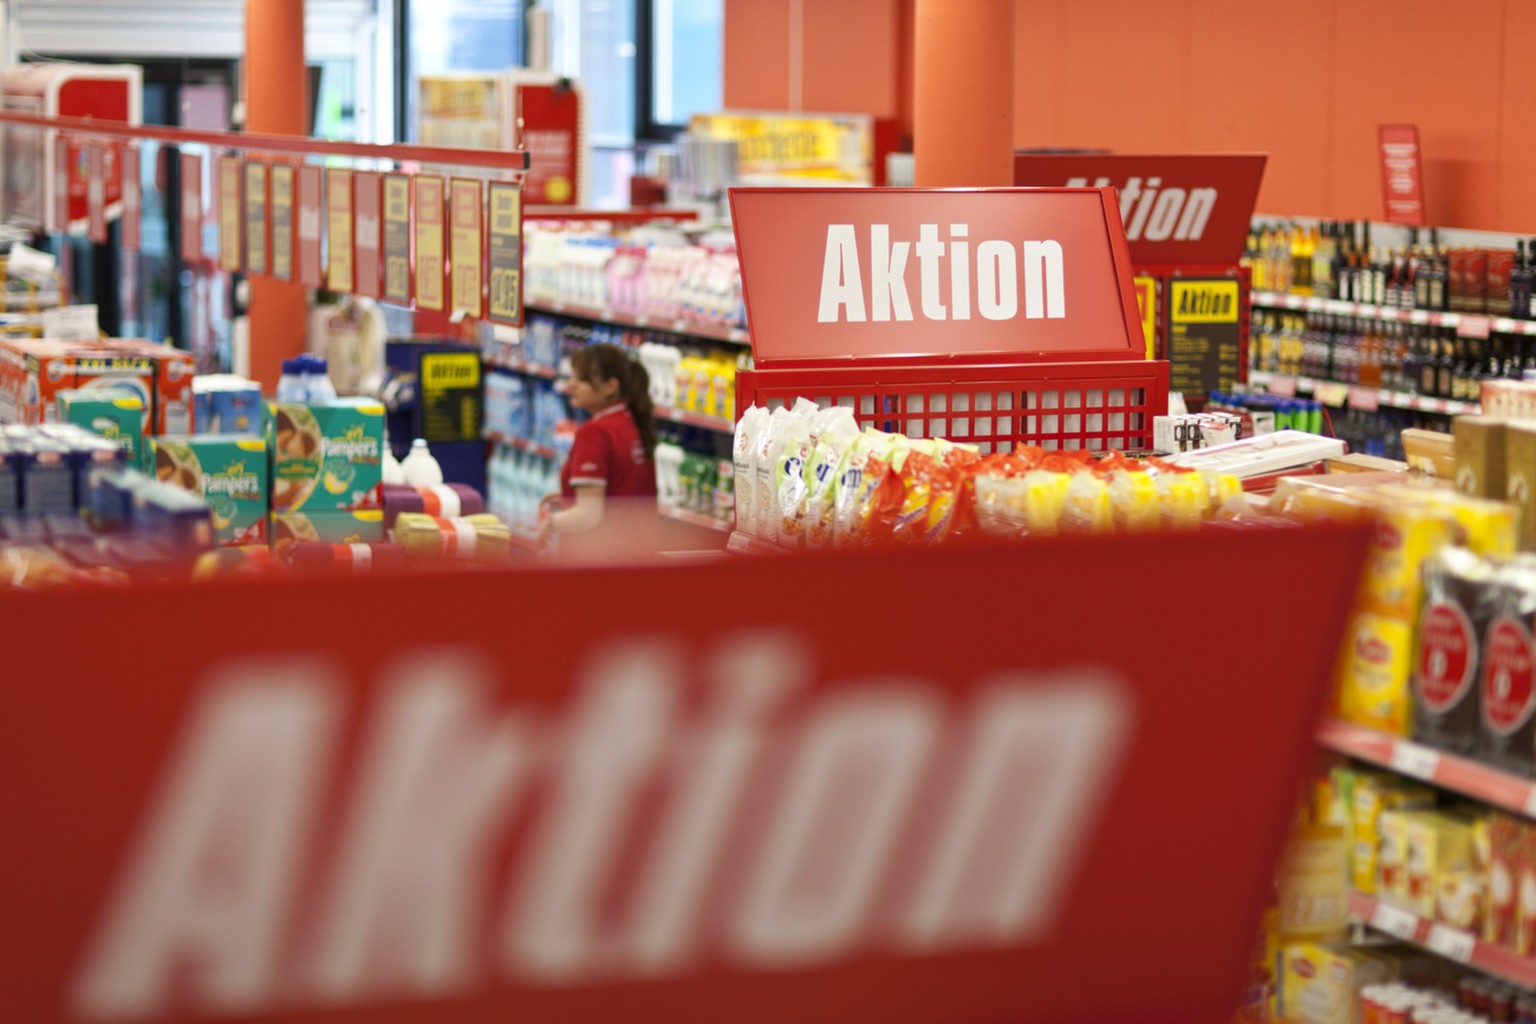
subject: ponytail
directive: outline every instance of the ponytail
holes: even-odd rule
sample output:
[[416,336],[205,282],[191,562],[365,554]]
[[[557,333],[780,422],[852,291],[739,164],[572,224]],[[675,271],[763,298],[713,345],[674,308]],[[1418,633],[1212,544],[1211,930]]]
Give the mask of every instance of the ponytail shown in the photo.
[[647,459],[653,458],[657,439],[653,406],[649,394],[649,375],[645,368],[624,349],[607,343],[594,343],[575,350],[571,357],[572,370],[584,380],[595,382],[611,379],[618,380],[621,397],[637,428]]

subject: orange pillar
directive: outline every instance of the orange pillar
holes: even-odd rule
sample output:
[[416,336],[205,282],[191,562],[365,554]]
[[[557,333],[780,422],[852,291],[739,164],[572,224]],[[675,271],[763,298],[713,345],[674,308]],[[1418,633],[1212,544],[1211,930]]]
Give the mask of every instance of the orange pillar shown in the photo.
[[[246,130],[262,134],[307,135],[307,88],[304,40],[304,0],[246,0],[244,81]],[[307,316],[306,292],[303,286],[254,275],[250,279],[250,365],[252,375],[270,392],[278,382],[281,360],[304,351]]]
[[914,24],[913,131],[916,186],[924,187],[1012,185],[1013,112],[1013,13],[1015,0],[916,0]]

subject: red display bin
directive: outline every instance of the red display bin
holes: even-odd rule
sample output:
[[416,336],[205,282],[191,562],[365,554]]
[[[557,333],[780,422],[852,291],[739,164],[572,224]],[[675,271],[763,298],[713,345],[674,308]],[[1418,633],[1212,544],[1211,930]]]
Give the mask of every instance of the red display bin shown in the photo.
[[1168,363],[1146,359],[1140,317],[1131,284],[1129,255],[1111,189],[735,189],[730,193],[756,369],[738,371],[736,410],[793,403],[796,398],[851,407],[859,423],[915,437],[940,437],[977,444],[986,454],[1024,443],[1051,448],[1150,450],[1154,418],[1167,410]]

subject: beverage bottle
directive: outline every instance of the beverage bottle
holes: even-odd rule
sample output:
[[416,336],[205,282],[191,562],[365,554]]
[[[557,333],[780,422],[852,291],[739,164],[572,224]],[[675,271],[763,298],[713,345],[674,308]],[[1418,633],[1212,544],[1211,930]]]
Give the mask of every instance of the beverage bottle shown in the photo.
[[444,480],[441,467],[431,453],[427,442],[421,438],[416,438],[412,443],[409,453],[401,463],[401,467],[405,482],[413,486],[422,486],[441,485]]
[[281,371],[276,393],[277,401],[281,403],[303,403],[308,401],[307,381],[305,373],[305,363],[301,356],[281,360]]
[[328,375],[328,364],[325,358],[313,355],[299,357],[305,360],[305,383],[309,403],[333,401],[337,398],[337,393]]
[[1507,314],[1510,318],[1525,319],[1529,311],[1530,269],[1527,262],[1528,257],[1524,240],[1517,240],[1516,245],[1516,257],[1510,276],[1509,304]]
[[1332,223],[1325,223],[1319,228],[1313,227],[1312,295],[1330,298],[1333,294],[1332,263],[1336,247]]

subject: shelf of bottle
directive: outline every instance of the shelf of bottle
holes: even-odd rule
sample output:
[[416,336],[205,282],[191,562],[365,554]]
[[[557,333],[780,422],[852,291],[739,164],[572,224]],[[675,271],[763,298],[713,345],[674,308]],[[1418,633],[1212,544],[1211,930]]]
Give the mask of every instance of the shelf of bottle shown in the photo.
[[1264,308],[1298,310],[1453,328],[1467,337],[1485,337],[1490,333],[1536,335],[1536,320],[1521,320],[1487,315],[1399,308],[1335,299],[1256,290],[1251,293],[1252,305]]
[[1318,729],[1317,740],[1325,748],[1464,795],[1494,807],[1536,818],[1536,784],[1529,779],[1512,775],[1485,764],[1337,719],[1328,719]]
[[695,338],[741,345],[749,344],[749,334],[741,328],[694,321],[684,318],[673,318],[620,312],[607,307],[597,307],[561,301],[524,300],[527,311],[548,313],[645,329],[660,330]]
[[1536,957],[1520,955],[1509,949],[1482,940],[1467,932],[1428,920],[1411,911],[1359,891],[1351,891],[1349,898],[1349,914],[1373,929],[1524,988],[1536,987]]
[[720,417],[689,411],[660,406],[656,406],[654,410],[658,417],[674,422],[697,427],[725,434],[734,434],[735,425],[733,421]]
[[552,460],[558,458],[559,454],[553,449],[533,442],[525,438],[514,435],[509,435],[488,429],[483,432],[486,439],[495,443],[544,458]]
[[1269,393],[1287,397],[1299,394],[1309,394],[1328,406],[1342,406],[1346,404],[1351,408],[1369,411],[1385,407],[1447,415],[1479,414],[1479,404],[1437,398],[1288,374],[1252,370],[1249,374],[1249,384],[1264,387]]
[[731,532],[735,529],[734,522],[707,515],[694,511],[664,504],[658,504],[658,510],[661,515],[674,520],[698,527],[720,532]]
[[559,378],[559,372],[554,368],[526,362],[520,359],[493,352],[484,352],[483,357],[486,365],[511,371],[517,373],[549,380],[555,380]]

